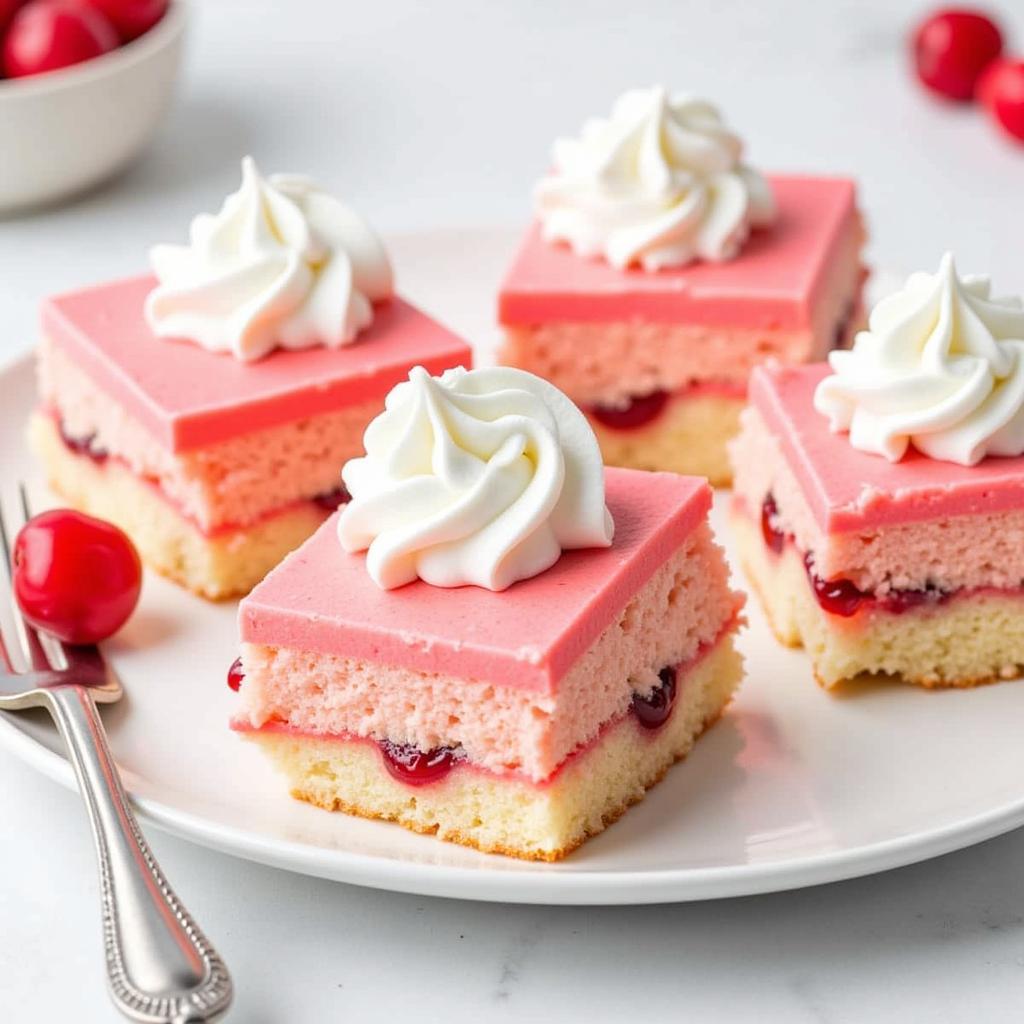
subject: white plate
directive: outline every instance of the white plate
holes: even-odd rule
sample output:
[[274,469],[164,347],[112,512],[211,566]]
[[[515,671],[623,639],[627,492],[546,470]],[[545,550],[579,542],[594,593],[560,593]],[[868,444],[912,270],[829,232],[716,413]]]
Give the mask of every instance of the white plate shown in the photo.
[[[289,799],[285,786],[254,749],[227,730],[234,699],[224,675],[236,652],[234,606],[207,604],[152,575],[135,618],[107,649],[127,688],[126,700],[104,712],[113,749],[130,792],[148,822],[210,847],[286,869],[365,885],[424,894],[516,902],[598,904],[680,901],[786,889],[875,872],[967,846],[1024,823],[1023,683],[1008,683],[962,692],[926,692],[908,687],[875,685],[843,698],[826,695],[814,684],[804,654],[783,649],[772,639],[755,604],[742,642],[749,674],[737,700],[686,761],[621,821],[558,865],[536,865],[482,854],[405,832],[399,827],[329,814]],[[393,246],[404,290],[486,348],[495,338],[491,297],[514,240],[509,232],[447,232],[398,238]],[[0,373],[0,461],[5,488],[16,477],[38,478],[21,444],[32,393],[30,365],[25,360]],[[74,779],[53,731],[42,718],[0,716],[0,742],[44,773],[71,787]],[[728,542],[718,507],[714,525]]]

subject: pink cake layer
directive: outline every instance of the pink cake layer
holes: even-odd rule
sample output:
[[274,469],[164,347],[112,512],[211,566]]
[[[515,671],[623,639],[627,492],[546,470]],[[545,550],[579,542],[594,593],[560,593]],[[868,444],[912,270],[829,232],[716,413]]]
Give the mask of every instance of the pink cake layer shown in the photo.
[[[744,390],[751,367],[770,355],[785,362],[808,361],[815,343],[807,329],[766,331],[743,328],[715,328],[702,325],[674,325],[657,322],[567,323],[552,322],[535,328],[512,328],[507,332],[499,358],[500,362],[533,372],[551,381],[580,404],[614,404],[658,390],[676,392],[709,380],[728,382]],[[814,357],[822,359],[825,349]]]
[[[570,745],[556,757],[547,757],[540,763],[524,763],[517,759],[515,747],[509,747],[509,756],[502,760],[501,756],[472,756],[470,749],[487,749],[478,743],[464,747],[466,755],[452,770],[459,771],[474,771],[515,781],[542,789],[551,785],[575,759],[585,754],[630,716],[628,707],[621,707],[603,720],[602,724],[581,742]],[[274,733],[319,740],[327,739],[342,742],[358,742],[376,745],[378,741],[373,735],[336,728],[315,728],[272,718],[257,724],[250,717],[240,716],[231,721],[232,730],[242,733]],[[676,672],[677,702],[687,686],[688,678],[710,653],[716,650],[732,633],[735,627],[735,615],[719,633],[700,645],[690,658],[674,667]],[[401,728],[392,733],[384,733],[383,737],[400,744],[415,742],[406,738],[406,730]],[[660,731],[639,729],[636,734],[640,740],[653,740]],[[424,751],[443,744],[440,740],[415,743]],[[504,731],[500,718],[495,724],[499,731]]]
[[340,465],[363,452],[362,437],[368,423],[380,410],[379,399],[350,405],[338,410],[260,430],[200,448],[176,453],[163,446],[123,407],[102,390],[64,352],[44,338],[38,352],[39,390],[47,412],[60,424],[66,436],[75,439],[90,439],[92,448],[107,453],[145,481],[152,483],[177,510],[206,534],[249,525],[292,504],[332,491],[340,485]]
[[834,533],[966,516],[1011,512],[1024,508],[1024,458],[988,458],[972,468],[928,458],[914,451],[897,463],[853,449],[846,434],[831,434],[826,419],[813,408],[813,393],[818,383],[829,371],[827,363],[804,367],[757,368],[751,378],[750,400],[778,441],[782,455],[792,471],[821,531]]
[[636,321],[764,330],[795,331],[814,329],[816,313],[828,289],[829,268],[849,250],[852,239],[859,249],[862,231],[856,207],[854,182],[846,179],[776,176],[769,178],[779,208],[778,220],[770,229],[754,232],[736,259],[720,263],[707,262],[651,273],[636,269],[620,271],[601,260],[581,260],[567,247],[545,243],[536,224],[532,227],[502,286],[499,302],[499,319],[505,326],[524,326],[555,322],[599,323]]
[[[278,497],[267,503],[268,507],[255,514],[247,515],[242,519],[228,518],[211,523],[201,521],[195,511],[176,499],[161,485],[161,481],[151,475],[137,474],[139,484],[172,509],[204,537],[209,540],[243,529],[249,528],[306,504],[314,504],[324,510],[324,518],[331,512],[331,503],[328,499],[329,492],[325,489],[320,492],[283,501]],[[120,456],[106,452],[100,456],[89,454],[71,445],[62,437],[68,456],[90,463],[101,476],[116,469],[134,471],[128,462]],[[39,415],[50,419],[59,433],[62,429],[62,421],[60,415],[50,408],[43,407],[38,410]],[[337,491],[329,497],[337,499]],[[322,495],[324,502],[317,501]]]
[[148,432],[153,441],[174,453],[204,447],[257,431],[332,412],[351,405],[381,400],[416,365],[424,365],[433,375],[455,365],[470,365],[471,354],[467,345],[447,329],[399,298],[376,306],[372,325],[353,344],[339,349],[313,348],[300,351],[277,351],[258,363],[244,363],[225,353],[211,353],[193,344],[157,339],[145,324],[144,299],[156,282],[148,276],[95,286],[49,299],[42,308],[43,334]]
[[[753,376],[752,405],[743,413],[741,433],[732,446],[734,500],[744,514],[758,520],[765,497],[771,493],[778,511],[775,522],[780,531],[792,535],[801,551],[813,553],[817,574],[826,579],[845,577],[867,592],[921,588],[929,584],[946,590],[987,588],[1014,589],[1024,583],[1024,509],[991,483],[993,473],[1019,494],[1021,477],[1000,476],[1013,463],[1018,474],[1024,473],[1023,460],[993,460],[971,469],[915,458],[908,465],[911,479],[881,458],[854,451],[843,436],[830,435],[826,421],[810,407],[813,384],[825,372],[820,367],[800,371],[760,371]],[[988,480],[988,484],[969,478],[976,471]]]
[[352,657],[427,673],[434,672],[553,694],[565,674],[635,594],[707,516],[712,494],[705,480],[639,471],[606,469],[607,502],[615,521],[615,540],[609,548],[566,552],[551,569],[498,594],[471,586],[441,591],[420,581],[390,592],[379,589],[366,572],[364,555],[344,553],[337,539],[333,517],[300,549],[278,566],[240,605],[241,642]]
[[[524,771],[534,778],[546,778],[570,752],[593,738],[608,721],[623,716],[636,692],[647,693],[659,684],[658,672],[669,666],[689,663],[736,619],[738,598],[729,591],[725,561],[712,539],[708,525],[701,523],[632,597],[561,678],[556,693],[468,678],[464,670],[421,672],[389,664],[384,655],[372,660],[279,646],[242,644],[243,679],[240,717],[256,728],[277,720],[302,732],[387,738],[426,750],[441,746],[462,747],[474,762],[495,771]],[[433,595],[441,610],[452,592]],[[509,603],[518,601],[512,590]]]

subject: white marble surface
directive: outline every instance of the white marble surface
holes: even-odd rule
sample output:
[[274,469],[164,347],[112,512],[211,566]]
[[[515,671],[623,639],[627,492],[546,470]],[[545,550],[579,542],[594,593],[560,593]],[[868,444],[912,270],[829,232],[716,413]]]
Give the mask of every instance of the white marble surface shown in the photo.
[[[158,145],[121,179],[64,208],[0,222],[0,361],[31,347],[37,298],[49,291],[138,269],[148,243],[181,237],[188,217],[233,186],[239,154],[252,150],[267,169],[307,170],[338,186],[386,232],[443,224],[515,223],[526,215],[528,186],[544,163],[550,138],[603,108],[623,86],[660,80],[714,96],[750,141],[750,158],[765,168],[851,172],[858,176],[872,232],[871,256],[888,267],[933,267],[942,248],[954,247],[964,270],[993,272],[998,290],[1024,291],[1020,240],[1024,217],[1024,153],[1002,142],[978,116],[931,104],[908,82],[901,51],[906,24],[921,7],[884,0],[760,4],[732,2],[485,4],[449,0],[335,4],[326,0],[207,0],[196,13],[187,79]],[[1009,1019],[1024,997],[1024,834],[1018,833],[926,865],[814,890],[703,905],[595,910],[473,905],[357,890],[238,862],[157,834],[152,839],[168,873],[225,953],[240,987],[234,1020],[263,1024],[399,1018],[448,1021],[670,1019],[741,1022],[971,1021]],[[0,752],[0,1020],[111,1021],[102,983],[96,885],[84,819],[76,799]]]

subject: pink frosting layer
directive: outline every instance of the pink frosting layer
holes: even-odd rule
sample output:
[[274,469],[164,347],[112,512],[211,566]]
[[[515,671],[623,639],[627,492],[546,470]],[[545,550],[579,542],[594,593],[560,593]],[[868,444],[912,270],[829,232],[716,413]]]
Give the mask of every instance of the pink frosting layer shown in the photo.
[[145,322],[143,304],[156,279],[146,276],[96,286],[48,299],[42,307],[43,333],[131,414],[161,445],[175,452],[206,446],[254,431],[384,397],[418,363],[434,374],[456,365],[471,365],[471,350],[461,339],[411,305],[397,298],[376,307],[373,323],[354,344],[340,349],[313,348],[301,351],[278,351],[258,362],[246,364],[225,353],[211,353],[191,343],[156,339]]
[[861,237],[853,182],[846,179],[776,176],[769,178],[779,207],[778,221],[769,229],[755,232],[736,259],[721,263],[702,263],[651,273],[636,269],[621,271],[600,260],[582,260],[566,247],[549,244],[541,238],[539,226],[534,223],[503,284],[499,300],[499,319],[506,326],[561,322],[647,321],[784,330],[806,329],[814,326],[819,295],[827,289],[829,266],[851,236]]
[[820,529],[826,533],[839,533],[902,523],[918,523],[959,516],[992,514],[1017,510],[1024,506],[1024,457],[986,459],[973,468],[935,460],[913,452],[897,463],[853,449],[846,435],[830,433],[826,419],[813,408],[813,393],[819,381],[830,372],[826,363],[803,367],[757,368],[751,376],[750,401],[780,443],[780,448]]
[[341,655],[424,672],[434,672],[549,693],[555,691],[564,675],[631,598],[707,516],[712,493],[705,479],[607,468],[607,502],[615,521],[615,541],[610,548],[565,552],[553,568],[498,594],[471,586],[443,591],[420,581],[390,592],[379,589],[366,573],[364,555],[345,554],[337,539],[335,518],[330,519],[305,545],[287,558],[240,604],[240,630],[242,642]]

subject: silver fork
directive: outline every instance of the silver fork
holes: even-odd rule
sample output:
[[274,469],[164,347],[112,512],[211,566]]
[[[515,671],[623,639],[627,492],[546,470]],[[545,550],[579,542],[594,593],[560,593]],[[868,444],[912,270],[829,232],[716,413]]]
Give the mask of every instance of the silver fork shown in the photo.
[[[118,1009],[129,1019],[150,1024],[201,1024],[218,1020],[227,1012],[234,990],[225,964],[171,889],[138,827],[108,746],[96,704],[116,702],[124,690],[96,646],[66,646],[32,628],[21,615],[14,600],[11,555],[12,533],[7,527],[0,504],[0,546],[7,573],[14,636],[4,636],[0,625],[0,710],[10,711],[42,706],[49,711],[65,741],[91,823],[99,865],[106,966],[109,991]],[[26,521],[31,513],[23,484],[20,488],[21,519]],[[19,651],[24,670],[20,672],[12,654]]]

